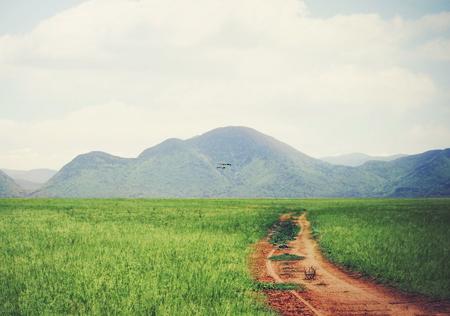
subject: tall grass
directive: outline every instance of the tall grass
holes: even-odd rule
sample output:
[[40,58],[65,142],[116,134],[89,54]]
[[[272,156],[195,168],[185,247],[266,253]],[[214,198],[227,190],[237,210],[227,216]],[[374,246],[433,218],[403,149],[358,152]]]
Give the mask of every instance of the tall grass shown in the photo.
[[286,209],[288,202],[279,203],[275,201],[155,200],[0,200],[0,315],[29,314],[134,314],[157,315],[264,315],[270,313],[257,298],[248,271],[247,260],[251,245],[266,234],[268,229]]
[[450,298],[450,199],[402,199],[390,200],[370,199],[368,200],[328,200],[306,201],[302,204],[309,209],[308,217],[312,223],[314,232],[317,237],[324,252],[330,259],[352,270],[359,271],[380,281],[410,292],[415,292],[438,298]]
[[83,314],[186,315],[264,315],[271,314],[255,291],[255,286],[249,274],[247,261],[252,244],[267,234],[268,230],[281,214],[306,208],[322,247],[332,260],[404,289],[439,297],[450,297],[450,234],[448,229],[450,222],[450,200],[57,200],[12,200],[0,200],[0,315]]

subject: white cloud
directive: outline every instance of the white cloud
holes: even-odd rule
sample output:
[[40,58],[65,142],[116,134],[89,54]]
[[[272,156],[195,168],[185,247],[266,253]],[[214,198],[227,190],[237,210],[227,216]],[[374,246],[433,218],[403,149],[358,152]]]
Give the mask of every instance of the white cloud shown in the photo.
[[432,32],[438,34],[449,31],[450,27],[450,12],[444,12],[430,15],[426,15],[416,21],[409,23],[415,26],[415,31],[418,32],[424,33],[428,32]]
[[[20,122],[9,120],[0,120],[0,142],[3,146],[0,161],[1,167],[17,168],[60,167],[70,159],[79,154],[94,150],[99,150],[126,157],[135,157],[146,148],[156,144],[167,138],[193,136],[222,125],[227,122],[238,125],[242,123],[234,114],[226,109],[206,109],[203,118],[208,120],[201,125],[187,124],[196,120],[197,114],[192,112],[188,107],[179,109],[176,113],[136,106],[131,106],[118,102],[112,101],[106,104],[94,106],[71,112],[61,118],[32,122]],[[260,128],[264,131],[264,126],[260,124]]]
[[[353,148],[334,146],[337,142],[333,137],[348,138],[348,142],[364,147],[364,140],[371,133],[355,136],[355,130],[361,129],[355,118],[372,127],[374,117],[390,116],[395,117],[427,107],[432,111],[433,101],[447,94],[436,86],[432,72],[416,70],[415,61],[447,60],[450,13],[426,16],[417,20],[405,20],[399,17],[387,21],[374,14],[341,15],[326,19],[312,17],[303,2],[295,0],[197,0],[193,1],[173,0],[91,0],[41,22],[32,32],[22,35],[0,37],[0,86],[9,87],[0,93],[5,110],[0,109],[0,115],[17,117],[14,105],[36,114],[43,110],[45,119],[26,121],[8,119],[0,121],[1,143],[5,149],[0,157],[0,164],[11,166],[18,161],[18,150],[27,149],[21,156],[24,164],[60,165],[81,151],[99,149],[125,155],[135,155],[144,147],[171,136],[188,137],[219,125],[242,124],[256,127],[280,137],[305,151],[320,155]],[[389,132],[406,135],[410,127],[402,123],[395,127],[393,123]],[[55,148],[62,153],[51,158]]]
[[[383,113],[371,112],[366,109],[355,109],[349,112],[337,108],[327,111],[327,115],[323,115],[323,109],[297,108],[292,111],[284,107],[268,109],[255,112],[248,108],[236,109],[213,107],[202,109],[202,123],[198,119],[199,112],[188,107],[181,107],[172,112],[137,106],[131,106],[113,101],[106,104],[86,108],[71,112],[61,118],[32,122],[19,122],[8,120],[0,120],[0,142],[2,146],[2,155],[0,155],[0,166],[7,168],[16,168],[23,169],[44,167],[59,168],[80,153],[98,150],[125,157],[135,157],[146,148],[157,144],[163,140],[172,137],[185,138],[194,136],[219,126],[232,125],[248,125],[290,144],[308,154],[319,157],[323,155],[324,143],[329,152],[351,152],[359,150],[372,154],[388,154],[397,152],[414,153],[433,148],[447,147],[450,131],[447,126],[421,125],[410,126],[401,124],[402,114],[387,116]],[[401,126],[396,133],[392,133],[392,124]],[[284,119],[271,120],[272,116]],[[348,122],[353,122],[351,126],[347,126]],[[353,138],[349,141],[350,133]]]
[[442,38],[437,38],[439,39],[434,39],[428,42],[427,42],[420,47],[420,52],[425,56],[427,56],[439,61],[450,61],[450,39]]
[[408,132],[407,137],[405,137],[405,141],[409,143],[408,145],[412,148],[419,152],[425,147],[436,149],[448,148],[448,143],[450,139],[450,130],[449,126],[435,125],[414,125]]

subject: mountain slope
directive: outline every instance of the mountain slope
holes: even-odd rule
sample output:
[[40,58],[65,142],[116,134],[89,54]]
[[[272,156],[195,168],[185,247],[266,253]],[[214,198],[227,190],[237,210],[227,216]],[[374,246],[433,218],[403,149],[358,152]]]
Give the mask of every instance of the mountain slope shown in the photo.
[[[99,152],[94,152],[78,156],[63,168],[46,184],[33,195],[38,196],[79,197],[343,197],[412,195],[419,184],[419,175],[414,176],[412,172],[420,172],[419,167],[426,170],[430,180],[426,185],[428,195],[440,195],[446,192],[446,181],[449,177],[443,176],[440,187],[434,186],[432,180],[439,168],[446,168],[445,161],[430,163],[426,160],[421,164],[410,164],[407,157],[388,162],[367,163],[360,167],[336,166],[311,157],[304,154],[286,144],[252,129],[243,127],[219,128],[187,140],[169,139],[156,146],[149,148],[136,158],[126,159]],[[222,169],[217,167],[217,163],[228,163],[232,165]],[[402,163],[395,163],[403,159],[407,159]],[[422,193],[425,189],[416,192]]]
[[[378,178],[361,171],[345,167],[333,166],[306,155],[286,144],[252,129],[239,127],[228,127],[216,129],[187,141],[205,156],[210,158],[213,163],[223,161],[232,163],[233,167],[222,174],[230,180],[232,186],[229,190],[228,196],[297,197],[334,196],[358,196],[372,190]],[[362,178],[370,178],[362,184],[358,181]]]
[[22,189],[14,182],[15,181],[2,171],[0,169],[0,198],[9,197],[18,197],[22,195],[23,193]]
[[[378,177],[353,168],[333,166],[308,156],[273,138],[248,128],[240,127],[229,127],[217,129],[187,140],[171,139],[146,150],[136,159],[123,159],[102,153],[91,153],[79,156],[67,165],[40,190],[36,192],[36,196],[99,197],[259,197],[303,197],[326,196],[358,196],[367,194],[374,190],[379,181]],[[233,165],[224,169],[215,168],[220,161]]]
[[218,189],[225,181],[216,170],[215,166],[209,164],[197,153],[188,147],[181,141],[169,140],[145,151],[137,159],[126,159],[112,156],[105,153],[94,152],[78,156],[66,166],[41,189],[33,195],[38,196],[77,197],[162,197],[171,196],[178,197],[201,196],[213,196],[220,193]]
[[402,154],[398,154],[389,156],[371,156],[366,154],[360,153],[351,153],[342,155],[325,157],[319,158],[323,161],[336,165],[352,166],[354,167],[362,165],[369,161],[390,161],[407,156]]
[[126,189],[123,187],[127,174],[127,169],[130,159],[117,157],[101,152],[91,152],[91,153],[79,155],[66,165],[39,190],[33,195],[53,197],[97,197],[122,196],[120,193]]
[[375,174],[383,178],[385,183],[383,190],[383,194],[387,196],[398,197],[411,197],[420,196],[424,197],[433,196],[450,196],[450,149],[434,150],[419,154],[400,158],[390,162],[379,162],[373,161],[365,164],[360,168],[370,173]]

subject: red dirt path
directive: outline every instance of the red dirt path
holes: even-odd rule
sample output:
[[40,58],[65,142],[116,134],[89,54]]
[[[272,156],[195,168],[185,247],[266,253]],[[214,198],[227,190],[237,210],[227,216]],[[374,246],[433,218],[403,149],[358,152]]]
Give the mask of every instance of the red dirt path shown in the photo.
[[[327,261],[320,252],[316,242],[311,236],[310,225],[304,214],[297,220],[302,229],[297,239],[291,242],[288,249],[279,250],[274,248],[267,240],[260,241],[256,246],[252,259],[252,271],[255,278],[261,282],[273,282],[280,283],[285,282],[302,284],[306,291],[265,291],[268,305],[283,315],[394,315],[450,315],[450,302],[444,301],[433,301],[417,295],[408,295],[361,278],[346,272]],[[269,256],[287,253],[304,256],[305,260],[295,261],[270,261]],[[317,267],[317,277],[313,280],[305,280],[303,270],[311,266]]]

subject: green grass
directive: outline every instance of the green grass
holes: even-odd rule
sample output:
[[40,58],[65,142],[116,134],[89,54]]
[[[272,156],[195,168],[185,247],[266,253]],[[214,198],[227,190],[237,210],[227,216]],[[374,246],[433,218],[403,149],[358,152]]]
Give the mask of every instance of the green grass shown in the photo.
[[308,217],[312,223],[314,234],[319,241],[320,245],[326,256],[335,262],[351,270],[359,271],[380,281],[410,292],[420,293],[437,298],[450,298],[450,199],[401,199],[393,200],[365,199],[343,200],[324,200],[308,201],[303,204],[309,210]]
[[287,245],[288,242],[294,240],[300,231],[300,228],[293,220],[291,216],[289,219],[282,221],[277,222],[272,228],[272,232],[268,241],[274,245]]
[[268,259],[275,261],[294,261],[303,260],[305,257],[293,254],[284,253],[286,254],[272,256]]
[[287,201],[255,200],[236,201],[227,200],[0,200],[0,315],[83,314],[207,315],[262,315],[271,313],[255,296],[253,285],[248,269],[248,259],[252,244],[264,236],[272,224],[295,203]]
[[192,315],[269,315],[273,313],[264,306],[249,273],[248,260],[252,244],[266,235],[280,214],[306,208],[322,247],[329,258],[343,265],[404,289],[441,298],[450,298],[450,199],[398,200],[183,200],[60,200],[0,199],[0,315],[83,314]]

